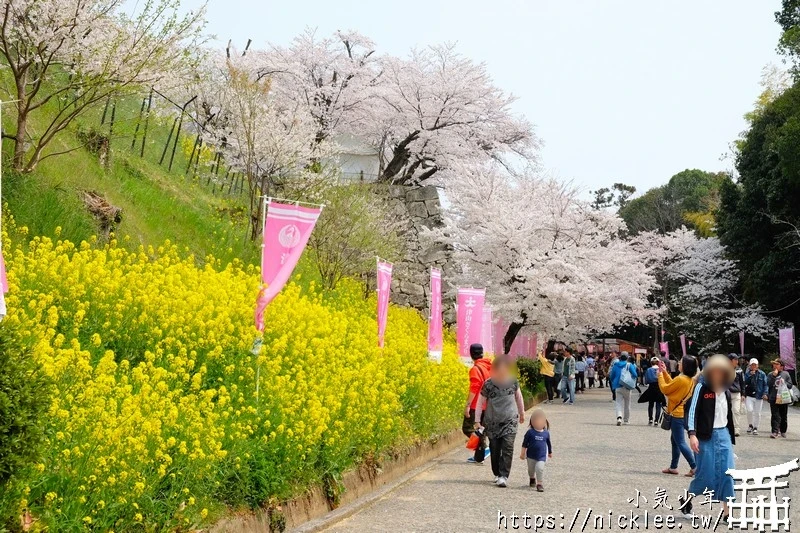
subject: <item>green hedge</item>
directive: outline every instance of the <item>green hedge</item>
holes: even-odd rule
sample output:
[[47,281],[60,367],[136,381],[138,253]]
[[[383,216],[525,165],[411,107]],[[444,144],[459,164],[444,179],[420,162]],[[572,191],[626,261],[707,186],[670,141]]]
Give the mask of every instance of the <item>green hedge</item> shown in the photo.
[[518,358],[516,362],[517,371],[521,382],[524,387],[531,395],[535,395],[543,389],[544,383],[540,373],[541,365],[539,361],[537,360],[525,358]]
[[0,323],[0,531],[3,524],[18,522],[16,505],[20,500],[22,488],[17,480],[23,477],[21,472],[33,467],[39,459],[45,436],[41,419],[50,405],[51,390],[48,382],[37,368],[29,351],[19,337],[18,332],[6,323]]

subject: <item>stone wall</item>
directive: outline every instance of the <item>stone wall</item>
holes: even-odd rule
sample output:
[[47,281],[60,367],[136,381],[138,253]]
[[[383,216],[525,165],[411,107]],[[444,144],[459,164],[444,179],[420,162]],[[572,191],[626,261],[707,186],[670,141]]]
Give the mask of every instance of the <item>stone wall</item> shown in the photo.
[[[451,255],[447,246],[427,243],[419,239],[423,227],[433,228],[443,225],[438,189],[432,186],[415,187],[399,186],[390,186],[388,192],[391,210],[397,218],[400,236],[406,244],[404,258],[394,263],[391,301],[398,305],[412,307],[421,311],[427,318],[430,287],[430,268],[441,268],[443,274],[443,293],[449,290],[448,275],[451,268]],[[452,303],[445,297],[442,303],[446,322],[454,322]]]

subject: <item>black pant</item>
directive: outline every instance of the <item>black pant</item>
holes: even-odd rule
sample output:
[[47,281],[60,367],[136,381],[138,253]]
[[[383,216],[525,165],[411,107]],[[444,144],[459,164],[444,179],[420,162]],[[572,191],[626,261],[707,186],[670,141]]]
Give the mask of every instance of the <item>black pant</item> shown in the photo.
[[588,378],[589,388],[594,388],[595,379],[594,377],[590,377]]
[[554,397],[554,376],[543,376],[546,391],[549,401],[552,401]]
[[664,405],[661,401],[649,400],[648,403],[648,415],[649,421],[659,422],[661,418],[661,414],[664,407]]
[[583,392],[585,389],[585,372],[577,372],[576,375],[576,391],[580,391]]
[[788,422],[787,418],[789,404],[782,404],[770,403],[771,417],[772,434],[787,433]]
[[[462,431],[467,438],[471,437],[474,432],[475,416],[475,410],[470,408],[470,417],[464,417],[462,425]],[[483,436],[480,440],[477,448],[474,453],[474,460],[479,463],[483,462],[485,457],[486,441],[486,436]]]
[[491,450],[490,460],[493,474],[500,477],[509,478],[514,453],[515,433],[511,433],[502,437],[494,438],[490,437],[489,442]]

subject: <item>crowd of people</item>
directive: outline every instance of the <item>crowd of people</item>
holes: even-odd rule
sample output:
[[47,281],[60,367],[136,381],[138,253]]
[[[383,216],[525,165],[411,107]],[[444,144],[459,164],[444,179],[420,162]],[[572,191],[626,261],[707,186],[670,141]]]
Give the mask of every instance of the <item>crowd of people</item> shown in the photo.
[[[626,351],[594,355],[567,349],[538,356],[548,404],[560,399],[565,405],[574,405],[578,394],[592,388],[609,388],[617,426],[630,424],[633,391],[639,392],[638,403],[647,403],[648,425],[668,431],[671,451],[670,463],[661,473],[679,476],[680,457],[684,458],[689,468],[684,475],[691,479],[688,493],[703,494],[706,489],[713,490],[716,498],[723,502],[733,495],[733,481],[725,472],[734,466],[733,446],[744,427],[747,435],[757,436],[764,402],[768,402],[770,414],[770,438],[787,438],[788,407],[796,398],[791,377],[780,358],[771,362],[772,370],[768,373],[761,370],[757,358],[748,360],[735,354],[699,358],[686,355],[679,360],[669,358],[667,354],[633,357]],[[489,456],[495,485],[506,488],[511,469],[518,424],[525,424],[525,412],[520,385],[512,372],[513,360],[506,355],[497,356],[491,362],[484,357],[482,345],[476,344],[469,348],[474,363],[470,371],[470,388],[465,406],[463,432],[477,442],[471,463],[481,464]],[[543,492],[545,465],[553,453],[549,422],[542,408],[536,408],[530,418],[519,458],[527,462],[531,487]],[[692,503],[689,499],[680,501],[681,510],[687,517],[692,515]]]

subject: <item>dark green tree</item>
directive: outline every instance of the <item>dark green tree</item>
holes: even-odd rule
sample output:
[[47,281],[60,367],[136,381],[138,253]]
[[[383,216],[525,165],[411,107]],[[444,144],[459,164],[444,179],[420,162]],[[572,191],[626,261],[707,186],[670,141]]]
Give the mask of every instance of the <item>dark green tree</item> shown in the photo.
[[636,191],[636,187],[617,182],[610,187],[605,187],[594,191],[590,191],[594,198],[591,204],[594,209],[600,209],[612,207],[623,208],[628,202],[630,198]]
[[729,177],[723,173],[713,173],[695,169],[687,169],[673,176],[667,184],[649,190],[642,196],[630,201],[620,209],[620,214],[633,234],[646,231],[670,232],[684,226],[695,229],[702,237],[712,235],[715,224],[714,217],[719,205],[719,192],[721,184]]
[[793,323],[800,321],[800,284],[797,279],[800,268],[800,185],[800,85],[796,84],[768,105],[753,121],[740,144],[736,164],[739,175],[738,183],[724,181],[721,191],[721,207],[717,217],[719,237],[733,258],[739,262],[745,298],[750,301],[759,301],[769,310],[779,310],[777,316]]
[[800,71],[800,0],[783,0],[781,10],[775,13],[775,20],[780,25],[783,30],[778,44],[778,50],[792,65],[792,71],[796,78]]

